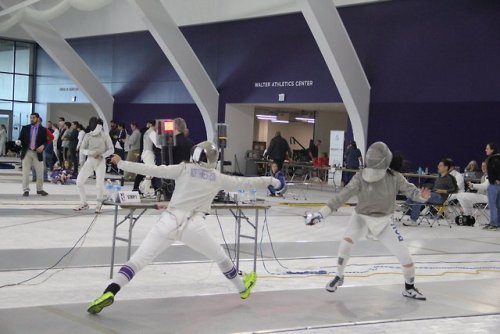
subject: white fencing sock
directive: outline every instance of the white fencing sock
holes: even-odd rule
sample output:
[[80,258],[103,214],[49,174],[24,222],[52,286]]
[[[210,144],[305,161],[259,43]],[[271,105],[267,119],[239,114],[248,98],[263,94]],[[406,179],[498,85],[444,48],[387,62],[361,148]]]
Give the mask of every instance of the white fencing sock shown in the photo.
[[343,239],[340,241],[338,260],[337,271],[337,275],[341,277],[343,277],[345,268],[350,257],[351,252],[353,244]]
[[243,281],[241,277],[239,276],[235,266],[229,258],[227,258],[221,262],[217,263],[219,267],[222,272],[233,284],[236,288],[238,292],[241,292],[245,290],[245,286]]

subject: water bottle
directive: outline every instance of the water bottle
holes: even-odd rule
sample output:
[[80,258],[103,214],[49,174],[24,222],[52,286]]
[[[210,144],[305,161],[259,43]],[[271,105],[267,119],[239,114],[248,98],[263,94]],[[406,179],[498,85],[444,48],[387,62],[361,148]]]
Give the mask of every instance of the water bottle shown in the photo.
[[429,173],[429,171],[427,167],[426,167],[424,172],[425,172],[426,175],[430,174]]
[[256,196],[257,190],[255,188],[251,188],[253,189],[250,189],[250,201],[251,203],[255,203],[257,200]]
[[118,194],[121,190],[121,182],[118,180],[116,180],[113,187],[113,198],[115,202],[118,202]]
[[243,189],[239,189],[238,192],[238,198],[237,200],[238,204],[242,204],[244,202],[245,198],[244,199],[245,194],[245,190]]
[[418,167],[417,174],[421,175],[423,172],[422,167]]
[[112,195],[113,191],[113,184],[111,180],[109,179],[107,179],[105,183],[106,199],[108,201],[113,201]]

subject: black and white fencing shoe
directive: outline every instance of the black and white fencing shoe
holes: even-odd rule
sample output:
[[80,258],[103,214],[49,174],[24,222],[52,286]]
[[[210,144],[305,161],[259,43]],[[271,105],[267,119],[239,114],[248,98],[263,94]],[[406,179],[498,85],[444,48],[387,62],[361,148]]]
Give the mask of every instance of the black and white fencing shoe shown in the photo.
[[414,288],[409,288],[411,289],[407,289],[403,290],[402,295],[408,298],[419,300],[426,300],[426,298],[418,289]]
[[326,285],[326,289],[327,291],[332,293],[336,291],[338,287],[343,285],[344,281],[344,277],[336,276]]

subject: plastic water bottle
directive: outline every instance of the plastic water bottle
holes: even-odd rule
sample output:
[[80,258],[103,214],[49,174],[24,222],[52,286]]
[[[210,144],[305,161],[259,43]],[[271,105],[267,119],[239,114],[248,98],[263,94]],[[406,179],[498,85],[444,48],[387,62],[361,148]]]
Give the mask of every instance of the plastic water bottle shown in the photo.
[[121,182],[118,180],[116,180],[113,187],[113,198],[116,203],[118,200],[118,194],[121,190]]
[[107,179],[105,183],[106,199],[106,200],[111,201],[113,201],[113,197],[112,199],[113,193],[113,184],[111,180],[109,179]]
[[418,167],[417,173],[420,175],[423,173],[422,167]]
[[429,171],[427,167],[426,167],[424,172],[427,176],[429,173]]
[[239,189],[238,192],[238,198],[237,200],[238,204],[242,204],[244,202],[245,198],[244,199],[245,194],[245,190],[243,189]]
[[255,203],[257,199],[256,196],[257,190],[255,188],[251,188],[249,194],[250,192],[250,201],[251,203]]

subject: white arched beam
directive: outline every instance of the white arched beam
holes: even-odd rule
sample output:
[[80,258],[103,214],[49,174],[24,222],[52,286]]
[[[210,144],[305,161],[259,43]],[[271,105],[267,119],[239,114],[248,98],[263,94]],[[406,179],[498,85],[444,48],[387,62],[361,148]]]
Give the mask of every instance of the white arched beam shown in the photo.
[[[99,116],[103,119],[106,130],[108,129],[108,122],[112,119],[114,99],[105,87],[97,78],[82,59],[74,50],[55,30],[49,23],[25,16],[18,23],[22,29],[32,37],[34,41],[38,43],[58,66],[72,79],[75,84],[86,96],[92,104]],[[0,0],[0,7],[6,8],[5,4]],[[24,2],[29,4],[29,1]]]
[[332,0],[297,0],[297,1],[324,58],[346,108],[352,125],[354,137],[358,144],[358,146],[362,152],[366,151],[369,109],[370,95],[370,86],[360,62],[338,12]]
[[28,22],[22,22],[20,25],[44,50],[51,58],[72,80],[89,100],[97,112],[99,117],[103,119],[106,131],[108,130],[108,123],[113,117],[113,110],[114,98],[94,74],[87,65],[76,52],[54,29],[51,25],[45,22],[31,20]]
[[219,94],[210,78],[189,44],[176,24],[159,0],[146,1],[134,0],[129,1],[143,17],[144,22],[152,35],[174,68],[196,104],[201,112],[207,132],[207,140],[215,140],[215,129],[217,121]]

